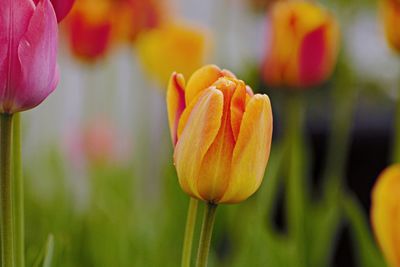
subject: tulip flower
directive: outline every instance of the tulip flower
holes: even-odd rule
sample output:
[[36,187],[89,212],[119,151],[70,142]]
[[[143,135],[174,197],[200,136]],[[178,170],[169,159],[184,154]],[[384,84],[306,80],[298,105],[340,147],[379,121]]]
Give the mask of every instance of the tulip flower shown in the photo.
[[106,0],[102,1],[94,0],[78,0],[73,9],[66,22],[67,36],[72,51],[75,56],[80,59],[87,62],[92,62],[105,56],[111,45],[112,29],[112,19],[113,13],[111,1]]
[[[58,22],[59,22],[65,18],[66,16],[70,11],[73,5],[75,0],[50,0],[52,4],[56,14]],[[35,4],[38,4],[39,0],[34,0]]]
[[400,33],[399,29],[400,21],[400,0],[381,0],[380,2],[381,12],[383,19],[385,32],[388,42],[393,49],[400,52]]
[[138,53],[140,59],[146,72],[162,84],[167,84],[170,74],[174,71],[180,72],[187,76],[191,74],[197,69],[203,65],[208,51],[207,41],[207,36],[203,30],[185,25],[169,24],[145,32],[140,35],[136,41],[136,46]]
[[[58,37],[57,20],[54,8],[49,0],[38,0],[36,3],[31,0],[5,0],[0,6],[0,113],[13,113],[30,109],[38,105],[55,89],[59,79],[56,60],[57,54]],[[64,16],[67,9],[59,9],[60,13]],[[70,4],[73,2],[66,0],[65,2]]]
[[372,192],[372,196],[371,219],[376,238],[390,267],[400,267],[400,186],[400,163],[387,168],[378,178]]
[[338,25],[334,17],[327,11],[319,5],[310,1],[293,0],[291,1],[279,1],[271,8],[268,21],[269,39],[270,47],[266,52],[263,64],[263,77],[266,83],[275,86],[286,86],[298,88],[308,87],[317,85],[325,81],[331,74],[335,66],[337,60],[339,44],[339,30]]
[[134,41],[141,32],[158,27],[165,19],[168,12],[162,0],[116,0],[114,6],[116,16],[114,16],[114,34],[118,40],[131,42]]
[[229,71],[220,69],[214,65],[208,65],[197,70],[191,77],[185,86],[184,75],[175,73],[171,76],[168,88],[167,96],[168,116],[172,139],[175,145],[174,160],[180,184],[183,190],[192,197],[215,204],[222,203],[236,203],[244,200],[253,194],[259,187],[262,181],[269,156],[272,134],[272,114],[270,101],[267,95],[254,95],[251,89],[242,81],[238,79]]

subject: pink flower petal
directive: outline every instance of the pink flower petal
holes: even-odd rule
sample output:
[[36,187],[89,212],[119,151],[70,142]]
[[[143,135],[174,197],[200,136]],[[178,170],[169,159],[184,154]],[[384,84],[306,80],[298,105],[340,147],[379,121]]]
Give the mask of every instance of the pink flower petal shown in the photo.
[[58,70],[56,61],[57,57],[58,33],[56,16],[53,8],[49,0],[40,0],[32,17],[26,32],[19,43],[18,52],[19,59],[21,66],[21,75],[18,89],[14,93],[14,106],[12,112],[23,111],[34,107],[41,103],[55,88],[59,79]]
[[[57,17],[57,21],[59,22],[63,20],[67,15],[72,8],[73,4],[74,4],[75,0],[51,0],[51,2],[55,11]],[[38,4],[40,0],[34,0],[35,4]]]
[[35,7],[31,0],[2,0],[0,7],[0,112],[5,112],[12,105],[11,100],[11,96],[17,85],[21,72],[17,54],[17,48],[20,41],[27,29]]

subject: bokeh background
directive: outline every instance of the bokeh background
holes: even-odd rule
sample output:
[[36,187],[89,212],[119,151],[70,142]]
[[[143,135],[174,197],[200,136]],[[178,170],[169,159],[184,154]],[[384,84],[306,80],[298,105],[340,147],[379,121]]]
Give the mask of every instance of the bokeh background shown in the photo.
[[[269,46],[267,11],[273,0],[143,0],[131,9],[124,7],[108,14],[108,5],[117,5],[118,0],[77,0],[76,7],[60,28],[59,62],[62,80],[56,91],[39,107],[23,114],[23,155],[26,184],[26,227],[28,264],[32,264],[44,248],[49,233],[55,237],[54,266],[66,267],[91,266],[179,266],[188,198],[180,189],[172,162],[172,149],[166,117],[165,94],[168,76],[176,65],[187,75],[203,63],[212,63],[232,71],[258,92],[266,93],[270,96],[274,112],[274,136],[271,157],[261,189],[246,202],[233,206],[222,206],[218,211],[209,266],[385,266],[370,229],[369,216],[371,188],[380,172],[391,162],[395,109],[400,83],[400,60],[387,45],[376,1],[356,0],[318,1],[336,16],[341,28],[340,52],[337,66],[330,80],[301,94],[303,121],[298,156],[301,162],[297,172],[309,204],[300,211],[302,220],[293,222],[303,226],[303,239],[292,238],[286,233],[291,223],[286,209],[288,205],[284,170],[289,164],[284,151],[288,108],[287,91],[269,86],[261,78],[262,59]],[[78,8],[88,13],[86,21],[79,16]],[[101,24],[95,33],[84,28]],[[130,21],[129,12],[139,19]],[[129,37],[119,35],[129,31]],[[130,32],[129,24],[137,30]]]

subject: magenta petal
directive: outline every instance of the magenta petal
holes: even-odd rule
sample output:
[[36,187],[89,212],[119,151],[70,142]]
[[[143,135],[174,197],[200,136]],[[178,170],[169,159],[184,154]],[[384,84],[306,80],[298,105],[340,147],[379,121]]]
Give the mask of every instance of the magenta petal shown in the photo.
[[17,53],[18,45],[22,37],[27,29],[35,7],[31,0],[1,0],[0,9],[0,112],[4,112],[12,103],[9,101],[20,75],[20,66]]
[[[56,14],[58,23],[59,22],[62,21],[67,15],[72,8],[73,4],[74,4],[75,0],[50,0],[52,4]],[[38,4],[40,0],[34,0],[35,3]]]
[[322,24],[322,26],[311,32],[304,38],[301,48],[300,55],[300,78],[302,83],[306,86],[310,86],[315,85],[322,81],[324,77],[324,60],[326,57],[326,43],[325,38],[326,26]]
[[51,0],[53,6],[56,13],[57,18],[58,22],[59,22],[64,19],[72,8],[73,5],[75,1],[73,0]]
[[41,0],[38,5],[31,19],[27,30],[19,43],[18,52],[19,59],[21,66],[21,78],[18,88],[13,96],[14,106],[12,112],[27,110],[36,106],[42,102],[56,87],[59,79],[58,70],[56,61],[57,55],[58,36],[57,21],[53,8],[49,0]]

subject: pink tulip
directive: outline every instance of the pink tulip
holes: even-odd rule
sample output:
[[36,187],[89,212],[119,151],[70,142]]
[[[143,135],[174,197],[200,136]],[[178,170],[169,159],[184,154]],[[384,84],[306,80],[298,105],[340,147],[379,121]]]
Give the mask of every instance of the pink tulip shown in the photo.
[[[64,19],[69,12],[72,8],[73,4],[74,4],[75,0],[50,0],[52,4],[55,11],[57,17],[57,21],[59,22]],[[33,1],[37,4],[40,0],[35,0]]]
[[[0,113],[13,113],[28,110],[38,105],[56,88],[59,78],[58,69],[56,60],[57,54],[58,38],[57,19],[55,11],[50,0],[35,0],[37,3],[32,0],[2,0],[0,7]],[[61,8],[60,14],[65,14],[66,9]],[[70,0],[62,0],[66,2],[73,2]]]

